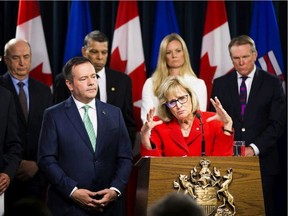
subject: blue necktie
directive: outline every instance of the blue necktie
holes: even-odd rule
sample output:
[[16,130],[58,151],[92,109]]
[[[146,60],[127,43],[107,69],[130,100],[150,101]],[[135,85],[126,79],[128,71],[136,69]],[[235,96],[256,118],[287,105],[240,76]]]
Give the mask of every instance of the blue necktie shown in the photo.
[[93,148],[95,152],[96,144],[96,137],[94,129],[91,121],[88,114],[88,111],[90,107],[89,105],[86,105],[82,107],[84,110],[83,122],[84,124],[89,137]]
[[241,76],[242,80],[240,87],[240,96],[239,94],[240,98],[241,110],[240,113],[241,111],[242,120],[245,112],[246,107],[247,95],[247,88],[245,82],[248,77],[242,77]]

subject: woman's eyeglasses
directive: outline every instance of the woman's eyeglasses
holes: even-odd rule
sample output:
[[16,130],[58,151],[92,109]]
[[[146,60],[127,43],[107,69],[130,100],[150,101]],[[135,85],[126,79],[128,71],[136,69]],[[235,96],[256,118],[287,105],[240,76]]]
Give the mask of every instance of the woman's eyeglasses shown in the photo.
[[164,104],[169,108],[173,108],[177,105],[177,101],[178,102],[182,105],[186,103],[188,100],[188,96],[190,95],[185,95],[183,96],[182,96],[176,99],[169,101],[168,101],[165,103]]

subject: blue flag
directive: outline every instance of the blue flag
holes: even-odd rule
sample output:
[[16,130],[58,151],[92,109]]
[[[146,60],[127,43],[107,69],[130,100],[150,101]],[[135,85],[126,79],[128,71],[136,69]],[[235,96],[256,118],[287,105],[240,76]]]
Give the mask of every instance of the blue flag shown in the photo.
[[77,56],[82,56],[81,49],[83,45],[83,41],[85,36],[92,30],[91,16],[90,15],[89,1],[71,1],[71,5],[70,14],[67,33],[66,36],[65,52],[64,54],[63,65],[71,58]]
[[269,72],[274,74],[280,78],[283,82],[283,86],[285,90],[285,79],[286,75],[284,69],[283,59],[280,38],[277,21],[276,18],[272,1],[254,1],[252,19],[250,34],[251,37],[255,42],[258,53],[258,58],[256,62],[257,66]]
[[152,74],[156,67],[157,63],[158,56],[160,44],[163,38],[167,35],[171,33],[179,33],[179,30],[176,16],[174,8],[173,1],[166,1],[158,0],[156,3],[156,9],[154,29],[153,41],[151,57],[150,68],[150,73],[148,74],[148,78]]

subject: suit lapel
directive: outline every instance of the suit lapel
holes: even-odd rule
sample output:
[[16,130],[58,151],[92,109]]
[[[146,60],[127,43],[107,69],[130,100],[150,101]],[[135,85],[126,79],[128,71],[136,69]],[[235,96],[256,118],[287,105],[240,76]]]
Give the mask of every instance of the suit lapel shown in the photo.
[[188,146],[185,140],[185,139],[182,134],[179,124],[178,124],[176,119],[175,118],[170,122],[172,123],[168,124],[168,129],[169,129],[168,133],[170,137],[175,143],[178,147],[182,149],[188,154],[189,154],[189,151]]
[[[237,110],[237,117],[241,122],[242,120],[240,119],[242,119],[240,111],[241,111],[240,99],[239,96],[238,85],[237,74],[235,70],[232,75],[231,73],[231,78],[229,84],[230,82],[230,88],[229,88],[231,91],[231,106],[235,106],[230,109],[232,110]],[[229,91],[228,89],[227,91]]]
[[249,96],[248,101],[245,112],[245,117],[253,107],[253,103],[257,102],[257,93],[258,93],[262,83],[262,78],[263,78],[260,72],[259,73],[259,69],[256,69],[254,77],[252,81],[251,88]]
[[[91,143],[80,115],[78,110],[77,109],[76,105],[73,100],[71,96],[65,103],[66,111],[67,116],[71,123],[75,128],[75,129],[83,139],[85,143],[93,153],[94,151],[91,144]],[[97,120],[97,124],[98,124],[97,128],[96,149],[96,153],[101,151],[101,147],[102,149],[101,143],[106,143],[102,141],[105,136],[105,134],[107,127],[107,114],[108,114],[105,108],[102,103],[98,100],[96,100]]]
[[30,117],[31,119],[31,115],[33,115],[35,109],[37,109],[37,104],[35,104],[35,102],[37,103],[36,100],[37,102],[37,97],[39,97],[39,91],[38,93],[36,89],[35,91],[35,87],[33,83],[33,79],[32,81],[29,77],[29,99],[30,97],[29,102],[29,109],[28,122]]
[[[195,117],[192,125],[190,133],[193,132],[193,136],[189,136],[187,140],[188,146],[189,146],[197,139],[201,136],[202,136],[202,131],[201,131],[202,129],[200,125],[200,121],[199,119]],[[205,124],[205,120],[203,120],[203,124]],[[200,115],[203,116],[203,114]],[[204,128],[204,125],[203,126]]]
[[113,103],[115,92],[116,90],[117,92],[117,87],[113,84],[118,81],[116,80],[115,79],[113,75],[110,71],[109,68],[105,68],[106,78],[106,85],[107,99],[107,103],[111,104],[115,104]]
[[[26,125],[27,123],[25,119],[24,112],[23,114],[22,108],[19,101],[18,96],[18,95],[14,86],[11,78],[9,74],[9,72],[8,72],[3,75],[3,85],[12,92],[13,95],[15,99],[15,103],[17,114],[21,120],[23,124],[25,124]],[[29,120],[29,117],[28,118]]]
[[107,128],[107,116],[108,114],[105,108],[101,102],[102,101],[96,100],[97,118],[97,131],[96,148],[96,152],[100,153],[99,152],[103,146],[100,145],[106,142],[103,142],[103,137],[104,139]]
[[66,100],[65,105],[67,118],[69,119],[71,123],[74,127],[76,132],[80,135],[89,149],[94,152],[89,138],[82,120],[76,105],[71,96]]

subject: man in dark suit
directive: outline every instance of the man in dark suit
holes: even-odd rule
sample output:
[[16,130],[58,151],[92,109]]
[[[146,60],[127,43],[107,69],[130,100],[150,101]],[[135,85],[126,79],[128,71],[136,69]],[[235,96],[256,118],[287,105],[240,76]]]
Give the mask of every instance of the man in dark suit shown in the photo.
[[[233,125],[235,132],[235,140],[239,140],[245,141],[245,156],[251,156],[258,155],[260,160],[260,164],[266,216],[276,215],[275,200],[275,192],[280,189],[277,183],[277,177],[279,178],[280,169],[279,158],[279,154],[277,150],[277,142],[283,132],[286,122],[286,105],[285,96],[281,81],[277,77],[272,75],[265,71],[256,68],[255,63],[257,56],[257,51],[253,40],[245,35],[233,38],[229,45],[229,51],[235,71],[227,74],[214,80],[212,93],[212,97],[218,97],[227,113],[233,118]],[[240,100],[240,86],[244,78],[246,86],[241,89],[246,88],[246,94],[247,96],[246,103],[241,109]]]
[[[22,153],[21,143],[20,139],[18,135],[18,126],[13,96],[9,91],[4,88],[0,86],[0,146],[0,196],[3,196],[3,193],[6,191],[17,172],[21,159],[21,151]],[[5,209],[0,209],[0,214],[2,215]],[[0,206],[4,204],[0,203]]]
[[[100,77],[98,78],[99,88],[97,98],[104,102],[114,105],[120,108],[122,112],[132,145],[133,146],[135,141],[136,133],[136,124],[133,113],[132,90],[132,84],[131,80],[129,76],[123,73],[105,67],[108,57],[108,46],[109,41],[105,34],[99,31],[95,30],[86,35],[83,44],[82,51],[82,55],[90,60],[94,66],[97,74]],[[71,94],[66,86],[63,74],[58,74],[55,79],[54,90],[53,97],[54,95],[54,103],[58,103],[68,98]]]
[[[29,196],[33,196],[44,201],[46,196],[47,182],[43,175],[39,172],[37,164],[37,158],[38,142],[44,110],[49,106],[52,105],[52,94],[49,87],[34,79],[29,77],[29,73],[31,65],[31,61],[32,55],[30,46],[28,42],[22,39],[12,39],[6,43],[4,50],[4,60],[9,71],[3,75],[0,80],[0,84],[7,89],[13,94],[16,108],[19,130],[20,138],[22,143],[23,155],[16,177],[8,189],[5,198],[8,205],[8,209],[19,199]],[[24,101],[25,105],[23,105],[24,109],[22,108],[19,97],[19,92],[21,92],[19,84],[21,81],[23,85],[23,89],[26,97]]]
[[[40,168],[46,175],[51,185],[48,190],[48,205],[54,216],[67,215],[73,216],[96,215],[95,212],[102,212],[100,215],[119,216],[123,215],[122,195],[129,178],[132,167],[132,150],[127,130],[121,112],[119,108],[103,102],[95,98],[98,90],[98,84],[95,69],[89,59],[82,57],[74,57],[67,62],[63,70],[67,86],[72,94],[68,99],[49,108],[45,111],[39,144],[39,156],[38,163]],[[86,125],[86,120],[90,121],[89,129],[85,129]],[[89,106],[87,118],[85,107]]]

